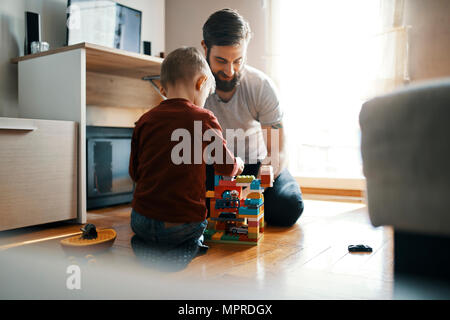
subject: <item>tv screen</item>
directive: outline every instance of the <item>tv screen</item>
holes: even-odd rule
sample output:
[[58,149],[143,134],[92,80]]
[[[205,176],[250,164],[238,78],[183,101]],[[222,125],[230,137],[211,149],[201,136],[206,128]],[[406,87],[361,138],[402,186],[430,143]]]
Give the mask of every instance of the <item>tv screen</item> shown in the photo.
[[109,0],[68,0],[67,17],[67,45],[87,42],[113,48],[121,49],[133,52],[140,53],[141,35],[141,24],[142,12],[125,6]]

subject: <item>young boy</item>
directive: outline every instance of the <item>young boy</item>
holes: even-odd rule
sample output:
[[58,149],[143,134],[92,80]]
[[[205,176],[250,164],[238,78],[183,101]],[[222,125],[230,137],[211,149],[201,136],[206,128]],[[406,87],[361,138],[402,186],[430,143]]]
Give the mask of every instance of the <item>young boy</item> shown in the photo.
[[[213,165],[217,173],[226,176],[235,176],[242,172],[245,163],[239,158],[234,158],[233,154],[227,149],[220,125],[212,112],[203,108],[206,99],[215,87],[214,78],[206,61],[196,48],[184,47],[171,52],[164,60],[161,69],[161,92],[167,99],[143,115],[136,123],[132,138],[129,173],[136,184],[132,205],[131,226],[137,236],[148,243],[155,244],[172,248],[188,242],[195,242],[202,246],[203,233],[207,225],[205,199],[206,167],[203,153],[207,145],[202,138],[205,131],[212,129],[222,148],[223,157]],[[180,135],[176,132],[190,133],[190,152],[179,152]],[[201,148],[196,147],[195,139],[201,139]]]

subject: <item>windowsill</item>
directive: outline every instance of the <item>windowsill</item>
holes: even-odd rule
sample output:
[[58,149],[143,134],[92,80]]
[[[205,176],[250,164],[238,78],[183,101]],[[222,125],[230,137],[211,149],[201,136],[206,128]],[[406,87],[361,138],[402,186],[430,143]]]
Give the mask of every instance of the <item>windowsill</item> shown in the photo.
[[364,191],[366,188],[366,180],[363,178],[336,178],[314,177],[302,177],[296,176],[295,178],[302,188],[303,187],[311,188],[328,189],[355,190]]
[[328,195],[322,194],[307,193],[303,192],[302,195],[302,199],[305,200],[326,201],[336,202],[357,203],[366,203],[366,201],[364,197],[339,196],[337,196],[329,194]]
[[366,183],[365,179],[337,178],[309,177],[295,177],[301,188],[303,194],[304,194],[319,200],[350,201],[363,202],[365,197]]

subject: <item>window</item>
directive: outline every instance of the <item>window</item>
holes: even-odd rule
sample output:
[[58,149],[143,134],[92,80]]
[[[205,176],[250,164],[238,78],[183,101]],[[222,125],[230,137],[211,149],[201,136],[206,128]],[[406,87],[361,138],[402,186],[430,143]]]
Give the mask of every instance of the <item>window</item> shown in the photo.
[[362,105],[373,92],[373,88],[377,75],[381,54],[381,46],[378,37],[380,33],[382,1],[365,1],[355,0],[335,1],[331,0],[312,1],[284,0],[273,2],[271,11],[273,58],[271,75],[279,85],[281,102],[283,106],[289,156],[289,165],[292,175],[299,177],[329,178],[334,181],[349,179],[363,179],[360,144],[359,113]]

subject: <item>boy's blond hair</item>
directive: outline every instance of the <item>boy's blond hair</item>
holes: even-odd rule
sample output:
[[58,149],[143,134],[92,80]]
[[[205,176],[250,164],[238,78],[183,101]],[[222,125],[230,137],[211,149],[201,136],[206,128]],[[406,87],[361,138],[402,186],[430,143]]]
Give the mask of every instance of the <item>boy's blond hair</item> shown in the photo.
[[208,79],[206,85],[213,89],[215,86],[215,81],[207,62],[200,51],[194,47],[181,47],[171,52],[164,60],[161,67],[161,85],[166,91],[168,85],[174,85],[180,81],[184,81],[187,83],[194,80],[197,75],[202,74],[206,75]]

